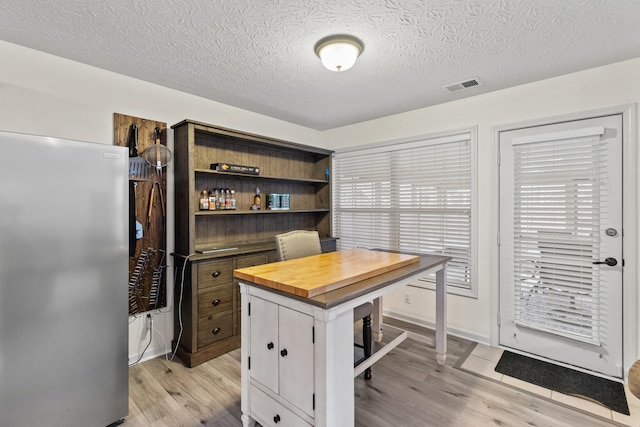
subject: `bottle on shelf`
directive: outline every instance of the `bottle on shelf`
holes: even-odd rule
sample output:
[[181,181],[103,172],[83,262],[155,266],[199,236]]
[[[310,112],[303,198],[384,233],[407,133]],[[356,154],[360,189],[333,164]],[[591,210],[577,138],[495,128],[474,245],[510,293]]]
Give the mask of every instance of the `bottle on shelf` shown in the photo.
[[216,210],[216,197],[213,189],[209,191],[209,210]]
[[252,210],[260,210],[261,205],[261,201],[260,190],[257,186],[256,191],[256,193],[254,197],[252,206],[251,207]]
[[201,210],[208,210],[209,208],[209,198],[208,194],[206,190],[203,190],[200,195],[199,205],[200,209]]
[[219,210],[220,208],[220,196],[219,191],[216,187],[214,190],[215,202],[215,210]]
[[235,191],[236,190],[232,189],[230,191],[230,208],[231,210],[235,210],[236,208],[236,203],[237,203],[235,195]]
[[222,210],[226,209],[225,204],[226,203],[225,192],[223,188],[220,188],[219,191],[219,200],[218,198],[219,209]]
[[227,187],[224,191],[225,191],[225,209],[229,210],[230,208],[231,210],[231,198],[230,191]]

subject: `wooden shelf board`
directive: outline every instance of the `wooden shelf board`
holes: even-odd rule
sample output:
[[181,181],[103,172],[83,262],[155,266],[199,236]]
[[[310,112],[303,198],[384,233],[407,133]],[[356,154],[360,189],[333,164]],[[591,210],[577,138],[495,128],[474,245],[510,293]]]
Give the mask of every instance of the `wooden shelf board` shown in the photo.
[[207,169],[195,169],[195,173],[235,177],[248,179],[267,180],[277,181],[294,182],[308,183],[323,184],[328,184],[328,181],[320,179],[307,179],[286,177],[282,177],[259,175],[245,174],[219,171]]
[[329,209],[309,209],[295,210],[292,209],[288,210],[232,210],[200,211],[194,212],[196,216],[226,215],[252,215],[271,214],[302,213],[318,213],[329,212]]

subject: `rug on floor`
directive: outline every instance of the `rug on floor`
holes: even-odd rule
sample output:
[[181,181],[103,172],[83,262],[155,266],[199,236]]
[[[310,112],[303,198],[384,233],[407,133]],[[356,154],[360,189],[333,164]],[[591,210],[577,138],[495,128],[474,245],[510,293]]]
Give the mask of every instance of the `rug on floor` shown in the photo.
[[518,354],[507,351],[504,352],[495,368],[496,372],[533,384],[565,394],[576,396],[594,401],[622,414],[630,415],[623,384],[618,382],[599,377]]

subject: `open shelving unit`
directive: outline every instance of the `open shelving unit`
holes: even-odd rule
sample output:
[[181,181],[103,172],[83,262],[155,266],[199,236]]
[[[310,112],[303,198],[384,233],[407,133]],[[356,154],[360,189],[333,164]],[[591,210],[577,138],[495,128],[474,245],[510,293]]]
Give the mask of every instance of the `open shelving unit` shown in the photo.
[[[233,269],[276,261],[274,235],[297,229],[317,230],[321,238],[322,248],[325,252],[335,250],[336,242],[331,233],[331,197],[330,176],[332,151],[184,119],[174,127],[175,225],[176,267],[182,294],[176,292],[176,307],[181,304],[181,310],[176,310],[176,336],[177,354],[187,366],[194,366],[240,346],[240,299],[238,286],[231,277]],[[199,210],[200,192],[215,188],[235,189],[236,210]],[[261,170],[258,175],[210,170],[211,164],[222,163],[257,167]],[[290,210],[266,210],[268,193],[290,194]],[[260,188],[262,202],[260,210],[251,210],[256,188]],[[188,264],[185,268],[184,278],[180,275],[185,259]]]

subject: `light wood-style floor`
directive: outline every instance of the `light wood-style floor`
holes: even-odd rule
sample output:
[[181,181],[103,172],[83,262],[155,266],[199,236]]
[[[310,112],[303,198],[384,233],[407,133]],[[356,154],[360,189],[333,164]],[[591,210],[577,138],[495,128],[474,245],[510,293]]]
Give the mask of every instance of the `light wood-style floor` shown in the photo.
[[[355,381],[355,423],[357,427],[415,427],[538,426],[579,427],[619,425],[551,401],[457,369],[459,359],[466,356],[471,349],[471,342],[449,336],[447,364],[437,368],[434,350],[413,340],[407,340],[373,366],[373,379],[365,381],[362,375]],[[159,427],[240,426],[240,350],[236,350],[191,369],[185,367],[177,360],[170,362],[163,357],[150,360],[129,368],[129,415],[122,426],[129,427]]]

